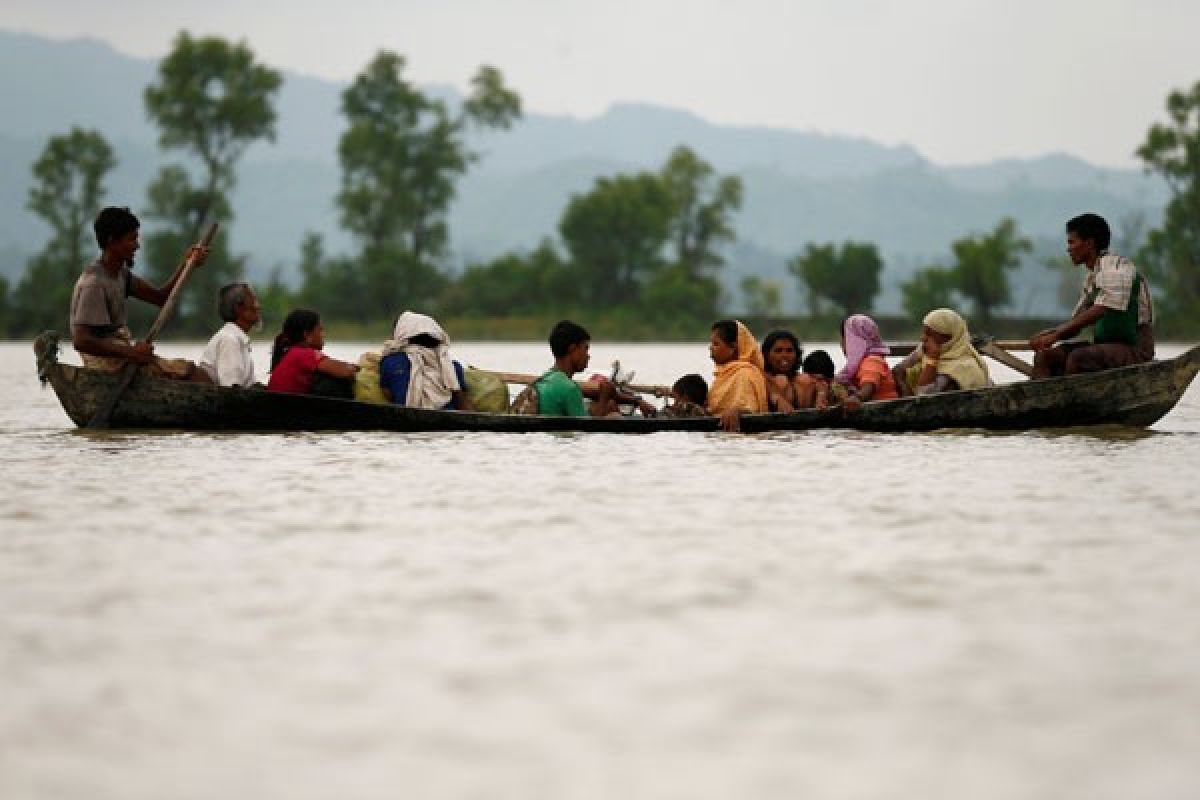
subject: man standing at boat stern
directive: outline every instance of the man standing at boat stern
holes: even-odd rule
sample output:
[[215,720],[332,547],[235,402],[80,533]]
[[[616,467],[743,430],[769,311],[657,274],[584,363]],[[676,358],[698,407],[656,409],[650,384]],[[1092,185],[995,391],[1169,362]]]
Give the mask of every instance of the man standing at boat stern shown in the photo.
[[94,223],[94,230],[101,254],[97,260],[84,268],[73,289],[70,311],[70,322],[73,344],[87,368],[108,371],[119,371],[128,362],[137,363],[160,377],[209,383],[207,374],[185,359],[163,359],[155,356],[153,344],[149,342],[134,343],[127,325],[126,297],[132,296],[156,306],[164,304],[182,273],[183,265],[194,255],[196,265],[202,264],[207,256],[207,248],[194,245],[166,285],[157,289],[131,272],[135,254],[139,247],[139,220],[127,208],[107,207],[99,213]]
[[255,292],[246,282],[236,282],[222,287],[218,294],[218,311],[225,324],[210,339],[199,361],[199,365],[214,383],[223,386],[238,386],[247,387],[255,384],[255,371],[250,339],[248,333],[261,320],[261,307]]
[[[1154,358],[1153,311],[1148,283],[1132,261],[1108,250],[1111,235],[1108,223],[1099,215],[1088,213],[1069,220],[1066,225],[1067,252],[1073,264],[1085,266],[1088,271],[1079,300],[1069,321],[1035,335],[1029,343],[1035,354],[1033,379],[1098,371],[1146,362]],[[1093,344],[1063,342],[1090,326],[1094,326]]]

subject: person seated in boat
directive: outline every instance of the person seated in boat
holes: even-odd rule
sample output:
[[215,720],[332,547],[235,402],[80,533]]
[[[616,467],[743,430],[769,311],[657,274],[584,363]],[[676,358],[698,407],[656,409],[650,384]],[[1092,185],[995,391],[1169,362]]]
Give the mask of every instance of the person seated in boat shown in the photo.
[[894,399],[899,397],[893,377],[884,357],[890,354],[890,349],[883,341],[876,322],[869,316],[862,314],[854,314],[845,319],[841,327],[841,346],[846,358],[846,363],[834,379],[848,391],[842,406],[848,411],[856,411],[863,402]]
[[674,418],[709,416],[706,407],[709,388],[707,383],[701,375],[693,373],[682,376],[672,386],[670,392],[670,402],[666,404],[661,412],[663,416]]
[[768,393],[769,410],[783,413],[814,407],[817,387],[816,379],[800,370],[803,350],[796,336],[789,331],[777,330],[768,334],[763,340],[762,351],[764,362],[764,371]]
[[575,374],[586,369],[590,361],[590,334],[581,326],[569,320],[561,320],[553,328],[547,340],[555,360],[554,366],[541,375],[532,386],[537,398],[537,413],[541,415],[578,417],[589,416],[601,417],[619,414],[616,389],[613,383],[602,377],[595,383],[595,395],[589,405],[585,406],[583,390],[572,378]]
[[714,380],[708,394],[707,406],[710,414],[721,417],[721,429],[728,431],[740,431],[740,416],[745,413],[763,413],[769,409],[762,353],[749,329],[740,321],[725,319],[712,324],[710,338],[710,355],[715,365]]
[[209,383],[208,374],[188,360],[158,358],[151,342],[134,342],[128,327],[127,298],[131,296],[155,306],[163,305],[180,278],[185,264],[192,258],[197,266],[202,265],[208,254],[208,248],[193,245],[168,282],[157,288],[131,272],[138,249],[140,221],[127,207],[105,207],[95,218],[93,228],[101,253],[95,261],[85,267],[74,285],[70,305],[70,325],[73,344],[86,368],[108,371],[118,371],[131,361],[158,377]]
[[[1109,250],[1111,232],[1105,218],[1093,213],[1085,213],[1066,222],[1067,252],[1073,264],[1086,267],[1087,272],[1080,297],[1069,321],[1034,335],[1028,345],[1035,351],[1033,379],[1098,371],[1151,361],[1154,357],[1153,310],[1149,287],[1145,277],[1132,261]],[[1093,340],[1091,344],[1065,341],[1093,325]]]
[[323,327],[318,312],[306,309],[295,309],[285,319],[281,332],[275,337],[271,360],[271,372],[267,387],[267,391],[303,394],[317,394],[348,397],[353,395],[319,388],[318,383],[323,376],[345,385],[346,391],[350,393],[350,383],[358,370],[358,366],[325,355],[322,351],[325,343]]
[[383,346],[379,368],[379,382],[384,395],[393,404],[417,408],[447,410],[474,410],[467,394],[465,372],[462,365],[450,357],[448,335],[432,317],[405,310],[396,320],[392,337]]
[[967,323],[957,312],[946,307],[929,312],[924,318],[921,344],[892,370],[893,377],[901,396],[920,395],[965,389],[982,388],[992,384],[986,364],[972,345]]
[[813,408],[824,410],[832,404],[840,403],[843,398],[837,396],[836,390],[841,387],[834,383],[835,367],[832,359],[825,350],[816,350],[806,355],[802,364],[802,372],[813,381]]
[[206,372],[213,383],[226,387],[235,386],[247,387],[255,384],[255,367],[248,332],[261,321],[261,307],[253,288],[246,282],[235,282],[222,287],[218,294],[218,311],[225,324],[215,333],[206,346],[198,364]]

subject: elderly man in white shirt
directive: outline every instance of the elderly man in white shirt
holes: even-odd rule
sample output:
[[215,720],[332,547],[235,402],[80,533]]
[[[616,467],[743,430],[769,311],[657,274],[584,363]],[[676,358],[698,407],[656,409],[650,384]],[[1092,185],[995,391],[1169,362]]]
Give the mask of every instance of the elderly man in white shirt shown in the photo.
[[248,331],[259,322],[261,309],[258,299],[251,286],[243,282],[227,284],[220,290],[218,300],[219,313],[225,324],[209,341],[198,364],[204,369],[215,383],[221,386],[252,386],[255,382],[255,371]]

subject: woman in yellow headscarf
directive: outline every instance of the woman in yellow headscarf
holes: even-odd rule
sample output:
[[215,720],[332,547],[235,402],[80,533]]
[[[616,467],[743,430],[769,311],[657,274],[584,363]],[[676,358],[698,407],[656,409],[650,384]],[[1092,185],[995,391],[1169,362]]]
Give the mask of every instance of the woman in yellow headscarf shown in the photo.
[[753,335],[739,320],[720,320],[711,327],[710,355],[716,366],[714,381],[709,391],[707,404],[709,413],[721,417],[721,427],[728,431],[740,430],[740,414],[745,413],[759,413],[768,411],[768,396],[763,370],[762,354]]
[[[917,394],[981,388],[992,384],[985,362],[971,344],[967,324],[959,314],[947,307],[928,312],[923,321],[922,344],[907,360],[916,376],[911,385]],[[895,368],[898,373],[904,373],[905,363]]]

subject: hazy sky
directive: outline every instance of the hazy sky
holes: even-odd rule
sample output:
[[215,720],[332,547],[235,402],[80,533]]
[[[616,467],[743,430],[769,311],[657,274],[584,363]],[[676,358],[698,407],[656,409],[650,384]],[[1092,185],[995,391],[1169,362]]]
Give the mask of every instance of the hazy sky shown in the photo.
[[246,39],[262,60],[275,66],[329,78],[348,80],[382,47],[406,55],[414,80],[464,86],[479,63],[499,67],[531,111],[587,117],[601,113],[613,102],[639,101],[689,110],[717,123],[791,128],[863,136],[886,144],[911,143],[934,162],[955,164],[1066,151],[1100,164],[1128,166],[1150,123],[1163,119],[1166,93],[1200,82],[1200,2],[1193,0],[722,0],[134,0],[5,0],[0,27],[62,38],[90,35],[132,55],[161,57],[178,30]]

